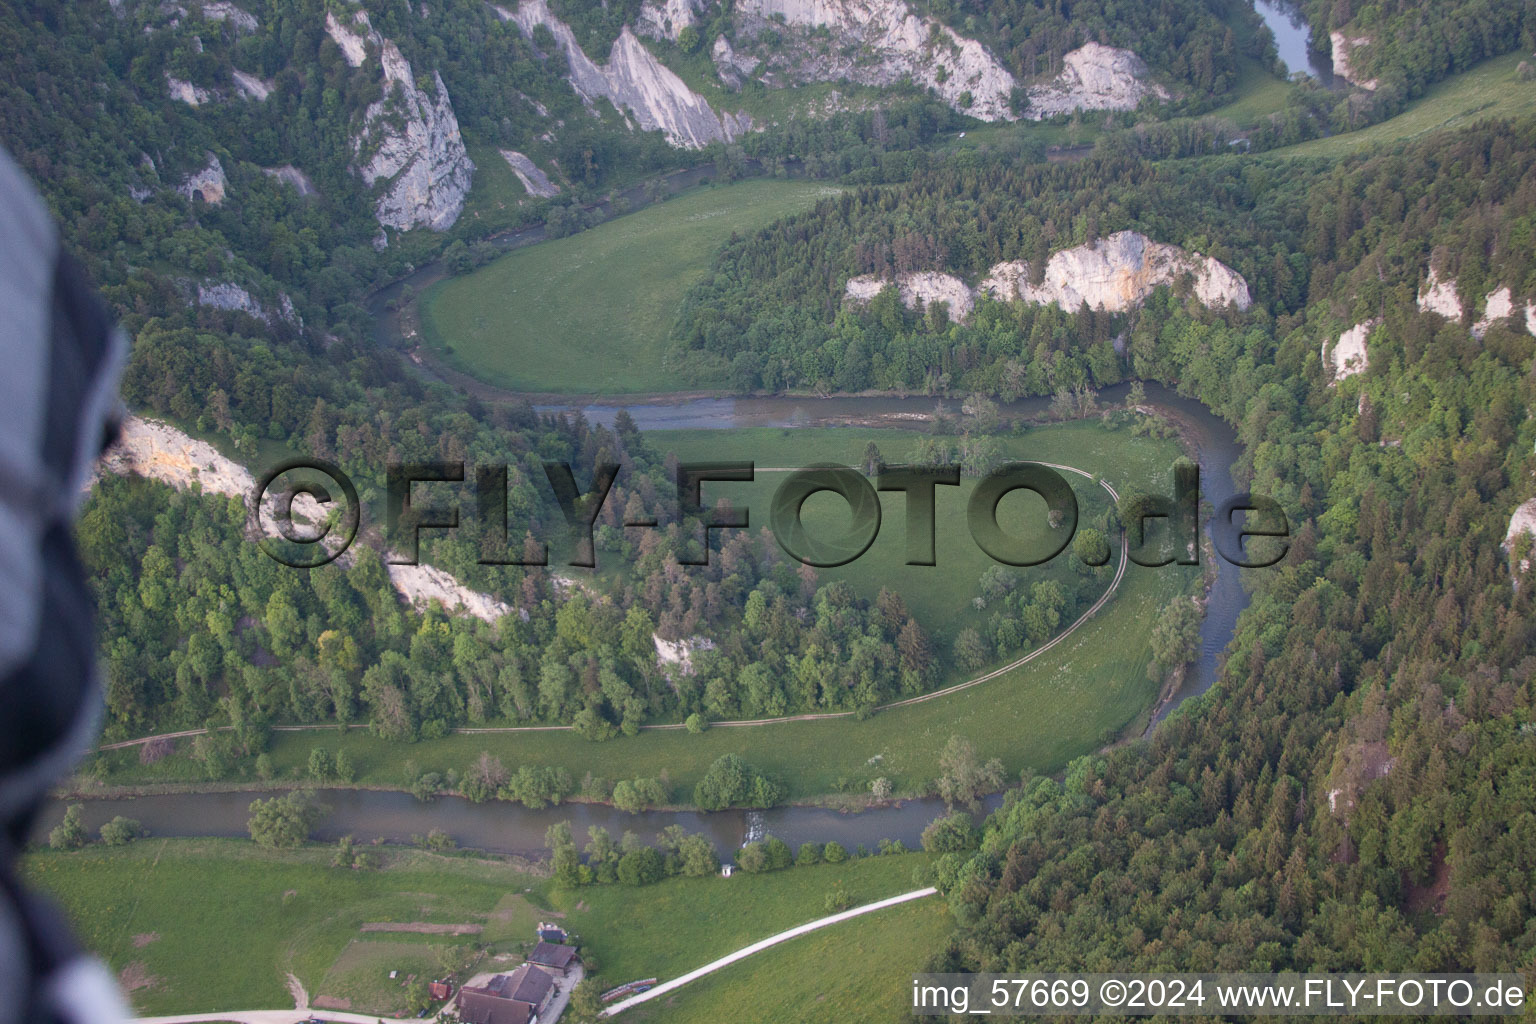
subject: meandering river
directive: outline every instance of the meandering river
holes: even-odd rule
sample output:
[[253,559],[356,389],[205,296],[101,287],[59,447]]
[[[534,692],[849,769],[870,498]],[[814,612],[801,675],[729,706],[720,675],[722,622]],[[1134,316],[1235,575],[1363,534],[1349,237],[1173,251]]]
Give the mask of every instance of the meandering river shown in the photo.
[[[362,790],[326,790],[319,796],[330,812],[314,834],[328,841],[344,836],[402,842],[436,828],[451,834],[462,847],[529,856],[542,853],[545,829],[556,821],[569,820],[578,837],[595,824],[616,836],[632,829],[648,840],[672,823],[709,836],[722,853],[735,849],[746,836],[764,829],[790,843],[838,841],[851,849],[861,844],[872,848],[884,838],[916,846],[923,827],[946,810],[938,799],[914,800],[852,814],[816,807],[782,807],[763,812],[648,812],[630,814],[605,805],[572,804],[536,811],[503,802],[475,804],[454,796],[423,803],[406,793]],[[611,424],[619,409],[626,407],[641,429],[727,429],[743,427],[797,428],[839,426],[923,427],[936,404],[933,398],[866,397],[832,398],[771,397],[601,403],[578,407],[592,420]],[[155,836],[244,836],[253,792],[171,794],[85,801],[85,825],[92,830],[119,814],[137,819]],[[1151,383],[1146,386],[1148,404],[1177,421],[1199,457],[1203,498],[1217,506],[1234,491],[1231,470],[1241,453],[1232,430],[1200,404]],[[1220,656],[1247,601],[1235,568],[1218,560],[1201,633],[1201,655],[1179,692],[1157,712],[1158,721],[1185,700],[1205,691],[1218,676]],[[1047,400],[1028,399],[1001,406],[1005,417],[1031,417],[1046,410]],[[35,834],[41,840],[62,814],[62,804],[48,807]],[[1106,404],[1122,401],[1126,388],[1120,385],[1101,394]],[[994,796],[983,807],[992,810],[1002,799]],[[958,412],[958,402],[939,403]]]

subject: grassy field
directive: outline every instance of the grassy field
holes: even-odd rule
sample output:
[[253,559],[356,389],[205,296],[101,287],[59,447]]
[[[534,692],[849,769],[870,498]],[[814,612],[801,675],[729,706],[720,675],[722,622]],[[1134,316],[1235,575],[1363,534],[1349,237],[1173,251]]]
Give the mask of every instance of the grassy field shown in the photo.
[[556,890],[551,897],[565,915],[562,924],[579,937],[584,949],[595,957],[603,979],[614,985],[647,977],[672,978],[778,932],[826,915],[826,895],[840,887],[856,906],[921,887],[912,879],[915,871],[929,863],[925,853],[858,858],[841,864],[787,869],[758,875],[735,874],[732,878],[672,879],[638,890],[621,886],[594,886],[568,892]]
[[[239,840],[154,839],[119,848],[92,847],[76,853],[35,852],[24,860],[23,877],[61,902],[82,941],[134,987],[131,996],[142,1014],[291,1007],[286,974],[296,974],[317,1006],[390,1015],[405,1011],[404,979],[436,976],[437,962],[432,947],[450,942],[484,945],[488,955],[506,954],[507,960],[483,960],[477,970],[514,964],[538,919],[559,915],[597,961],[604,980],[675,976],[759,939],[825,914],[826,893],[840,887],[856,905],[910,890],[926,855],[886,856],[736,878],[674,879],[642,890],[613,886],[549,893],[549,882],[504,863],[391,850],[384,870],[357,872],[329,867],[329,850],[319,847],[274,853]],[[484,932],[468,937],[360,930],[364,922],[478,924]],[[755,986],[752,976],[738,974],[730,987]],[[539,909],[551,897],[554,909]]]
[[1339,157],[1363,150],[1384,147],[1414,139],[1434,131],[1466,126],[1483,119],[1526,116],[1536,109],[1536,82],[1520,82],[1516,74],[1517,65],[1529,55],[1522,50],[1483,62],[1471,70],[1437,83],[1399,115],[1361,130],[1299,144],[1272,152],[1286,155]]
[[[791,799],[809,800],[835,794],[866,792],[875,774],[888,777],[900,793],[923,793],[937,773],[937,754],[952,734],[968,736],[985,756],[1000,757],[1009,771],[1055,771],[1138,718],[1155,697],[1156,686],[1145,678],[1151,622],[1168,600],[1197,582],[1191,569],[1131,567],[1115,598],[1062,645],[1007,675],[950,696],[878,714],[863,722],[846,718],[745,728],[716,727],[702,734],[648,730],[635,737],[593,744],[567,732],[460,735],[402,745],[356,731],[275,732],[270,754],[280,777],[303,770],[313,746],[347,751],[357,769],[359,784],[399,787],[401,762],[411,758],[424,770],[463,769],[483,749],[508,763],[562,765],[578,780],[587,772],[612,780],[669,773],[677,799],[686,801],[710,762],[732,751],[784,781]],[[1167,491],[1169,468],[1177,452],[1172,442],[1155,442],[1088,422],[1039,428],[1004,442],[1009,455],[1068,464],[1104,474],[1116,487],[1143,485]],[[968,616],[981,566],[964,529],[950,528],[939,553],[946,556],[954,542],[963,570],[898,566],[904,541],[904,510],[890,505],[876,546],[891,563],[880,571],[913,575],[901,589],[920,610],[952,625]],[[770,467],[822,460],[856,461],[872,438],[892,460],[906,456],[918,435],[904,431],[812,430],[733,432],[726,455]],[[143,767],[133,749],[104,755],[111,784],[137,785],[198,780],[197,767],[184,752]],[[655,433],[652,442],[683,454],[708,451],[722,458],[721,435],[709,432]],[[845,569],[865,592],[877,589],[882,575],[861,572],[862,559]],[[941,507],[963,516],[963,501],[940,490]],[[766,494],[750,499],[759,523],[766,514]],[[783,474],[763,474],[766,488]],[[968,675],[951,667],[950,682]],[[1079,493],[1089,493],[1093,485],[1084,479]]]
[[[493,910],[508,894],[544,883],[504,862],[448,858],[407,851],[391,851],[386,870],[360,872],[331,868],[328,849],[270,852],[242,840],[150,839],[121,848],[92,847],[76,853],[37,852],[25,859],[24,876],[63,904],[84,944],[105,958],[119,975],[140,982],[131,994],[136,1009],[147,1014],[293,1006],[284,976],[295,973],[313,998],[332,994],[354,998],[365,1013],[390,1009],[397,984],[388,984],[388,969],[411,973],[430,968],[429,945],[455,940],[440,936],[359,931],[364,922],[491,923]],[[347,952],[366,935],[366,957]]]
[[725,1020],[737,1024],[765,1024],[891,1022],[909,1020],[911,975],[923,969],[929,958],[953,929],[953,920],[943,902],[930,898],[886,909],[800,937],[710,975],[668,995],[625,1012],[624,1019],[635,1024],[713,1024]]
[[717,248],[735,232],[747,232],[807,208],[836,190],[825,183],[755,180],[717,188],[700,189],[572,236],[513,252],[467,276],[439,283],[422,298],[422,325],[428,344],[457,368],[497,385],[524,391],[619,394],[676,389],[678,377],[663,362],[666,338],[686,290],[707,270]]

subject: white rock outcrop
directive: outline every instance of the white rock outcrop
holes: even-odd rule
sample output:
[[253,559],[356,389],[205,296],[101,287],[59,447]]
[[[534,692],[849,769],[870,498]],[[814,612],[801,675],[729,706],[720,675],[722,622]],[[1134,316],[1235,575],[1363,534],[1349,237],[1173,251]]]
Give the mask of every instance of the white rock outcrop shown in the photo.
[[205,282],[197,284],[195,300],[197,305],[229,311],[240,311],[272,325],[281,320],[302,328],[303,323],[287,294],[279,294],[277,309],[269,310],[246,289],[231,282]]
[[539,197],[547,198],[557,195],[560,191],[559,186],[550,181],[546,173],[524,154],[513,150],[499,150],[501,154],[529,194]]
[[1380,82],[1374,79],[1362,79],[1358,77],[1360,73],[1352,68],[1349,55],[1354,48],[1370,44],[1373,40],[1368,36],[1350,37],[1343,32],[1337,30],[1330,33],[1332,65],[1334,76],[1366,90],[1375,90]]
[[1381,323],[1376,318],[1356,325],[1343,333],[1331,347],[1325,339],[1321,353],[1324,365],[1331,368],[1334,382],[1367,370],[1369,364],[1367,343],[1370,333]]
[[1418,293],[1416,304],[1421,311],[1432,312],[1449,319],[1460,320],[1464,313],[1455,280],[1440,280],[1436,269],[1431,266],[1426,282]]
[[999,301],[1020,301],[1055,305],[1073,313],[1086,304],[1090,309],[1120,312],[1141,305],[1158,286],[1174,285],[1186,276],[1193,276],[1194,295],[1207,307],[1247,309],[1253,301],[1244,278],[1218,260],[1171,245],[1156,242],[1137,232],[1121,231],[1090,244],[1060,251],[1049,258],[1040,285],[1030,284],[1028,264],[1015,260],[994,265],[981,285],[981,290]]
[[208,102],[214,97],[212,93],[189,82],[175,78],[167,72],[165,76],[170,97],[191,106],[196,107]]
[[656,39],[664,39],[676,42],[683,28],[698,25],[698,13],[704,7],[703,0],[648,0],[643,4],[635,24],[635,30],[641,35]]
[[[162,482],[182,491],[197,483],[203,493],[237,498],[249,505],[256,484],[253,476],[244,466],[224,457],[209,443],[193,438],[170,424],[133,415],[125,418],[117,443],[100,458],[95,473],[134,474]],[[449,612],[458,611],[492,622],[512,609],[489,595],[471,590],[443,571],[429,565],[403,566],[385,564],[393,587],[412,605],[421,608],[438,599]],[[317,534],[312,528],[324,521],[328,510],[308,494],[297,494],[291,504],[292,531],[300,536]],[[277,528],[273,501],[269,495],[258,515],[263,529],[273,536]],[[340,557],[340,565],[352,564],[348,552]]]
[[1091,42],[1063,56],[1063,70],[1051,82],[1031,87],[1028,91],[1030,102],[1027,117],[1036,120],[1077,110],[1134,110],[1146,96],[1168,100],[1168,90],[1147,80],[1148,67],[1134,52]]
[[619,110],[628,112],[642,130],[660,130],[672,145],[697,150],[717,141],[732,141],[750,129],[750,120],[745,114],[716,113],[703,97],[689,89],[678,76],[655,59],[627,25],[613,44],[606,65],[598,66],[581,50],[570,27],[551,13],[546,0],[525,0],[514,10],[495,8],[503,18],[513,21],[528,38],[540,24],[550,31],[568,62],[568,80],[576,93],[589,105],[605,98]]
[[[1536,499],[1531,499],[1518,506],[1511,517],[1502,546],[1507,551],[1513,551],[1516,541],[1524,534],[1529,534],[1536,539]],[[1518,568],[1522,574],[1530,569],[1530,557],[1522,559]]]
[[512,611],[510,606],[486,594],[469,589],[445,571],[427,564],[399,565],[386,563],[387,573],[396,590],[414,607],[424,612],[434,600],[440,602],[447,611],[464,613],[491,623]]
[[232,69],[231,74],[237,88],[243,97],[263,102],[271,93],[273,85],[259,78],[236,69]]
[[212,152],[208,153],[209,163],[202,169],[188,176],[178,188],[178,192],[189,200],[199,199],[211,205],[218,205],[224,200],[227,187],[227,180],[219,158]]
[[723,84],[729,88],[739,90],[747,77],[753,73],[761,62],[755,57],[737,53],[731,45],[724,34],[719,34],[711,48],[711,56],[718,76]]
[[695,650],[713,650],[716,646],[713,640],[702,636],[696,636],[676,641],[669,641],[654,633],[653,640],[655,646],[657,667],[670,678],[670,668],[676,666],[680,675],[689,675],[693,674],[692,655]]
[[[830,29],[831,43],[825,53],[805,54],[784,70],[799,81],[851,81],[863,85],[886,86],[907,78],[921,86],[933,89],[951,108],[986,121],[1014,120],[1010,95],[1016,83],[1010,72],[978,42],[961,36],[932,17],[918,15],[902,0],[738,0],[734,12],[749,25],[770,23],[781,17],[785,24],[805,29]],[[969,93],[969,103],[961,103]]]
[[254,32],[259,27],[256,17],[227,0],[215,0],[215,2],[201,3],[201,12],[206,19],[219,22],[228,21],[240,32]]
[[845,286],[845,295],[849,301],[861,304],[867,302],[885,288],[894,284],[897,288],[902,302],[908,309],[925,308],[936,302],[947,303],[949,319],[960,321],[966,320],[974,308],[975,292],[959,278],[949,274],[929,271],[903,275],[894,281],[874,275],[864,275],[850,279]]
[[302,196],[309,196],[318,195],[318,191],[309,177],[293,165],[289,164],[273,168],[263,168],[263,173],[292,186]]
[[412,68],[392,41],[383,38],[372,29],[365,11],[357,11],[351,24],[344,25],[328,12],[325,28],[352,66],[361,67],[370,51],[378,52],[384,84],[384,97],[368,107],[354,142],[355,167],[366,184],[386,183],[375,204],[375,217],[380,226],[406,230],[423,227],[436,231],[446,230],[458,219],[475,169],[466,151],[449,96],[440,75],[433,72],[431,93],[421,89]]
[[169,424],[129,415],[123,422],[117,443],[103,455],[98,464],[98,470],[121,475],[132,473],[166,483],[178,489],[186,489],[194,483],[200,484],[203,492],[247,499],[254,489],[255,480],[245,467],[224,457],[210,444],[193,438]]

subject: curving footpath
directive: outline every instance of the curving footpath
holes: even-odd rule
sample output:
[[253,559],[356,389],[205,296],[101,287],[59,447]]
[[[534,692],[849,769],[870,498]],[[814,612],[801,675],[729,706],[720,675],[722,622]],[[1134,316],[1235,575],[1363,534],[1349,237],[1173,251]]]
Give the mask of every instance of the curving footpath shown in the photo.
[[[1096,614],[1112,597],[1122,582],[1128,563],[1128,535],[1122,530],[1119,562],[1114,576],[1102,596],[1066,629],[1046,643],[1015,660],[995,669],[951,686],[913,697],[877,705],[873,711],[879,712],[916,704],[947,696],[1002,676],[1046,653],[1064,641]],[[746,720],[711,721],[710,728],[749,727],[854,717],[856,711],[805,714]],[[490,727],[461,727],[450,730],[453,734],[470,735],[507,734],[574,730],[571,725],[545,725],[540,726]],[[178,739],[208,733],[209,729],[201,728],[161,734],[100,745],[97,749],[102,751],[128,748],[163,739]],[[287,732],[336,730],[337,724],[271,726],[274,731]],[[1092,479],[1094,475],[1072,466],[1042,462],[1038,464]],[[682,723],[640,725],[641,730],[659,731],[681,730],[687,727]],[[1117,504],[1120,496],[1107,481],[1099,480],[1100,484]],[[367,724],[353,723],[346,727],[352,729],[367,729]],[[231,726],[220,726],[216,731],[231,731]],[[759,472],[782,471],[771,468]]]
[[928,896],[938,892],[935,888],[929,887],[905,893],[800,925],[750,945],[642,993],[624,1000],[604,1009],[600,1016],[611,1017],[631,1007],[658,997],[700,978],[785,941],[833,924],[899,904]]

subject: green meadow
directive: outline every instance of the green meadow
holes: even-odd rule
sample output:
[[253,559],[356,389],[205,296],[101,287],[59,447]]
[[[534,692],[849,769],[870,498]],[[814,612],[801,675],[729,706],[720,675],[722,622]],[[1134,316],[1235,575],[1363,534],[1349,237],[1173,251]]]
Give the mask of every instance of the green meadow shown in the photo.
[[453,367],[492,384],[519,391],[582,394],[619,394],[676,390],[678,373],[665,362],[666,340],[686,291],[707,271],[717,249],[735,233],[751,232],[836,194],[837,187],[827,183],[755,180],[725,186],[697,189],[574,235],[512,252],[466,276],[439,282],[422,297],[421,320],[427,344]]

